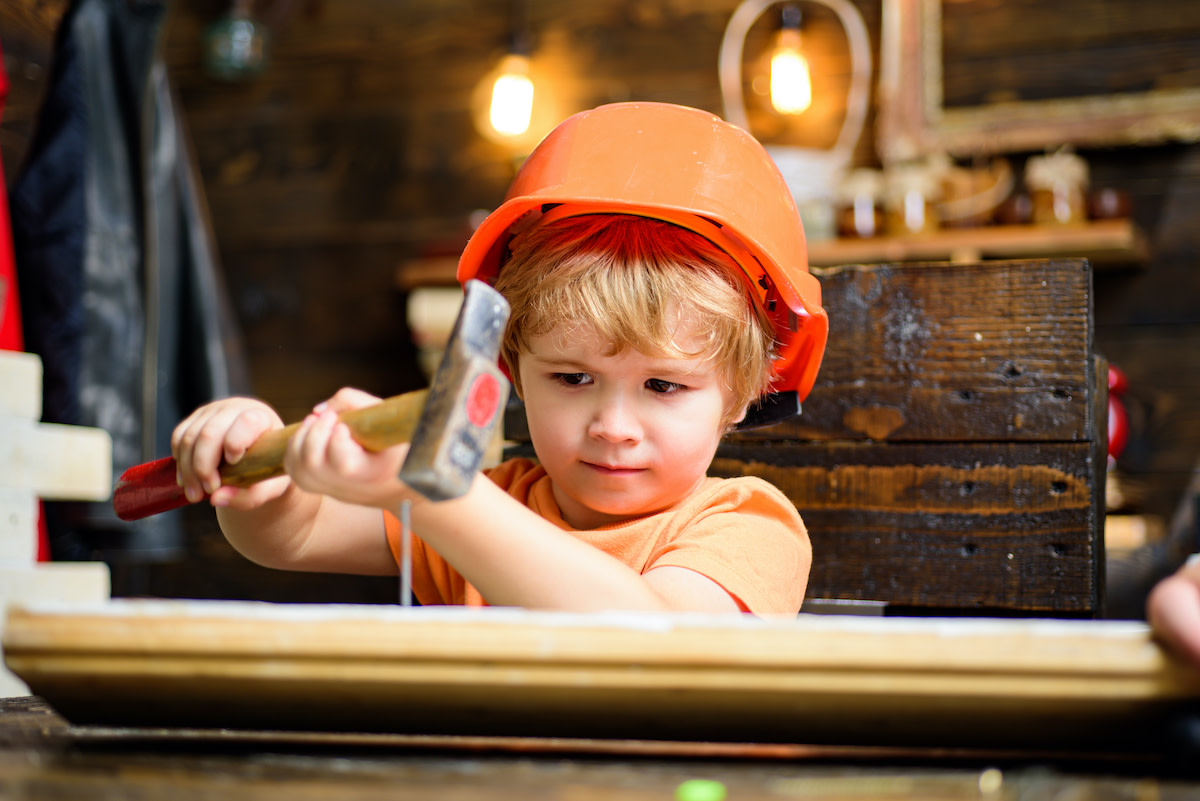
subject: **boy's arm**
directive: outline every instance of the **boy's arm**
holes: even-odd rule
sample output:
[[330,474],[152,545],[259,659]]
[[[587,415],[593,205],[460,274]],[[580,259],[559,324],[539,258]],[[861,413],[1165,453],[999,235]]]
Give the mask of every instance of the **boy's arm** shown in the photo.
[[368,574],[395,573],[395,566],[386,547],[381,510],[357,507],[301,490],[286,474],[244,488],[221,485],[220,467],[222,462],[237,463],[261,434],[284,427],[282,421],[268,405],[256,399],[236,397],[217,401],[201,406],[176,426],[172,436],[172,449],[179,473],[178,480],[193,503],[208,493],[225,537],[238,551],[254,562],[277,568]]
[[344,503],[334,498],[305,492],[291,483],[287,490],[276,499],[250,510],[217,507],[217,518],[225,537],[239,553],[258,564],[277,569],[369,575],[392,575],[398,571],[386,543],[383,513],[380,509]]
[[275,566],[312,570],[338,570],[362,573],[392,573],[397,569],[387,546],[381,508],[399,515],[404,500],[412,502],[412,529],[494,605],[577,611],[621,609],[660,610],[739,611],[738,603],[716,582],[685,568],[658,568],[641,575],[612,556],[580,540],[521,504],[483,475],[477,473],[468,492],[457,500],[429,502],[400,482],[397,475],[408,448],[403,444],[372,454],[356,443],[336,412],[375,401],[363,393],[343,389],[319,411],[305,419],[289,441],[284,463],[293,484],[277,506],[265,506],[263,517],[239,515],[226,532],[245,554],[257,547],[254,558]]
[[1168,646],[1200,668],[1200,560],[1194,557],[1173,575],[1161,581],[1152,591],[1147,602],[1147,617],[1156,634],[1164,640]]
[[465,497],[437,503],[415,501],[411,512],[414,531],[462,574],[491,604],[568,611],[599,611],[616,609],[742,612],[737,602],[718,584],[694,571],[675,567],[654,568],[643,576],[610,555],[574,537],[518,502],[488,479],[479,474]]

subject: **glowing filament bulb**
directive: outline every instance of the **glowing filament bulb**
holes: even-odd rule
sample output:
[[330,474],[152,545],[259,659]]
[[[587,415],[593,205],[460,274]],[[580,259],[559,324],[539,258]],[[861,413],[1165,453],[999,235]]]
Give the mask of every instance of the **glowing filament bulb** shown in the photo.
[[778,44],[771,58],[770,93],[772,105],[778,112],[786,114],[799,114],[810,108],[812,96],[811,82],[808,63],[800,51],[800,35],[798,30],[786,28],[780,32]]
[[526,132],[530,126],[534,88],[528,76],[528,61],[525,57],[513,54],[506,57],[500,68],[500,74],[493,86],[489,116],[490,123],[494,130],[502,135],[517,136]]

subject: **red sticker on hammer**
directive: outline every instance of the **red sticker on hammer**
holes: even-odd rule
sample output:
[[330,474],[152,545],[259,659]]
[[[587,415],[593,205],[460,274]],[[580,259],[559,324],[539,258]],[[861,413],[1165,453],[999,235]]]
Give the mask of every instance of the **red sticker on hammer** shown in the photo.
[[487,373],[482,373],[474,379],[469,390],[466,405],[467,416],[470,423],[476,427],[483,428],[490,424],[498,409],[499,400],[501,395],[499,382],[494,375]]

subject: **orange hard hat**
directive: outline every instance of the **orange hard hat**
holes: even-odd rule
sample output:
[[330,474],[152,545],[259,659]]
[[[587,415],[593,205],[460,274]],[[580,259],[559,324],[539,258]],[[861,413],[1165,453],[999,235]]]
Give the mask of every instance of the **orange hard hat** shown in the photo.
[[574,114],[548,134],[526,160],[511,185],[504,202],[478,226],[459,261],[458,280],[462,283],[474,278],[493,283],[507,257],[510,240],[534,218],[553,208],[555,217],[594,213],[620,213],[662,219],[700,234],[727,252],[743,271],[752,295],[773,322],[778,350],[772,396],[761,400],[754,423],[769,422],[795,412],[813,385],[825,347],[829,325],[817,279],[810,274],[801,219],[790,190],[767,152],[749,133],[706,111],[671,104],[627,101]]

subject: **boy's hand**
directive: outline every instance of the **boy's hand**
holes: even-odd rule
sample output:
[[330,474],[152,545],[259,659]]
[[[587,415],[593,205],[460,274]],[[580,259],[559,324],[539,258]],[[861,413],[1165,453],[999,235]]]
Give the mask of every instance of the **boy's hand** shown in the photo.
[[332,496],[344,502],[358,505],[381,507],[390,505],[409,492],[397,476],[408,450],[408,444],[397,445],[379,452],[368,451],[353,439],[349,427],[338,419],[339,413],[378,404],[379,398],[359,390],[344,388],[328,400],[316,406],[289,441],[284,460],[285,468],[295,484],[305,491]]
[[213,402],[202,406],[177,425],[172,434],[171,447],[178,466],[178,480],[190,502],[197,502],[209,493],[213,505],[244,510],[253,509],[282,495],[289,485],[289,477],[283,476],[260,482],[247,489],[221,485],[219,469],[222,462],[237,463],[249,448],[263,433],[284,427],[281,419],[271,407],[256,399],[236,397]]
[[1156,634],[1173,650],[1200,669],[1200,561],[1193,561],[1171,576],[1161,581],[1150,594],[1147,605],[1147,617]]

